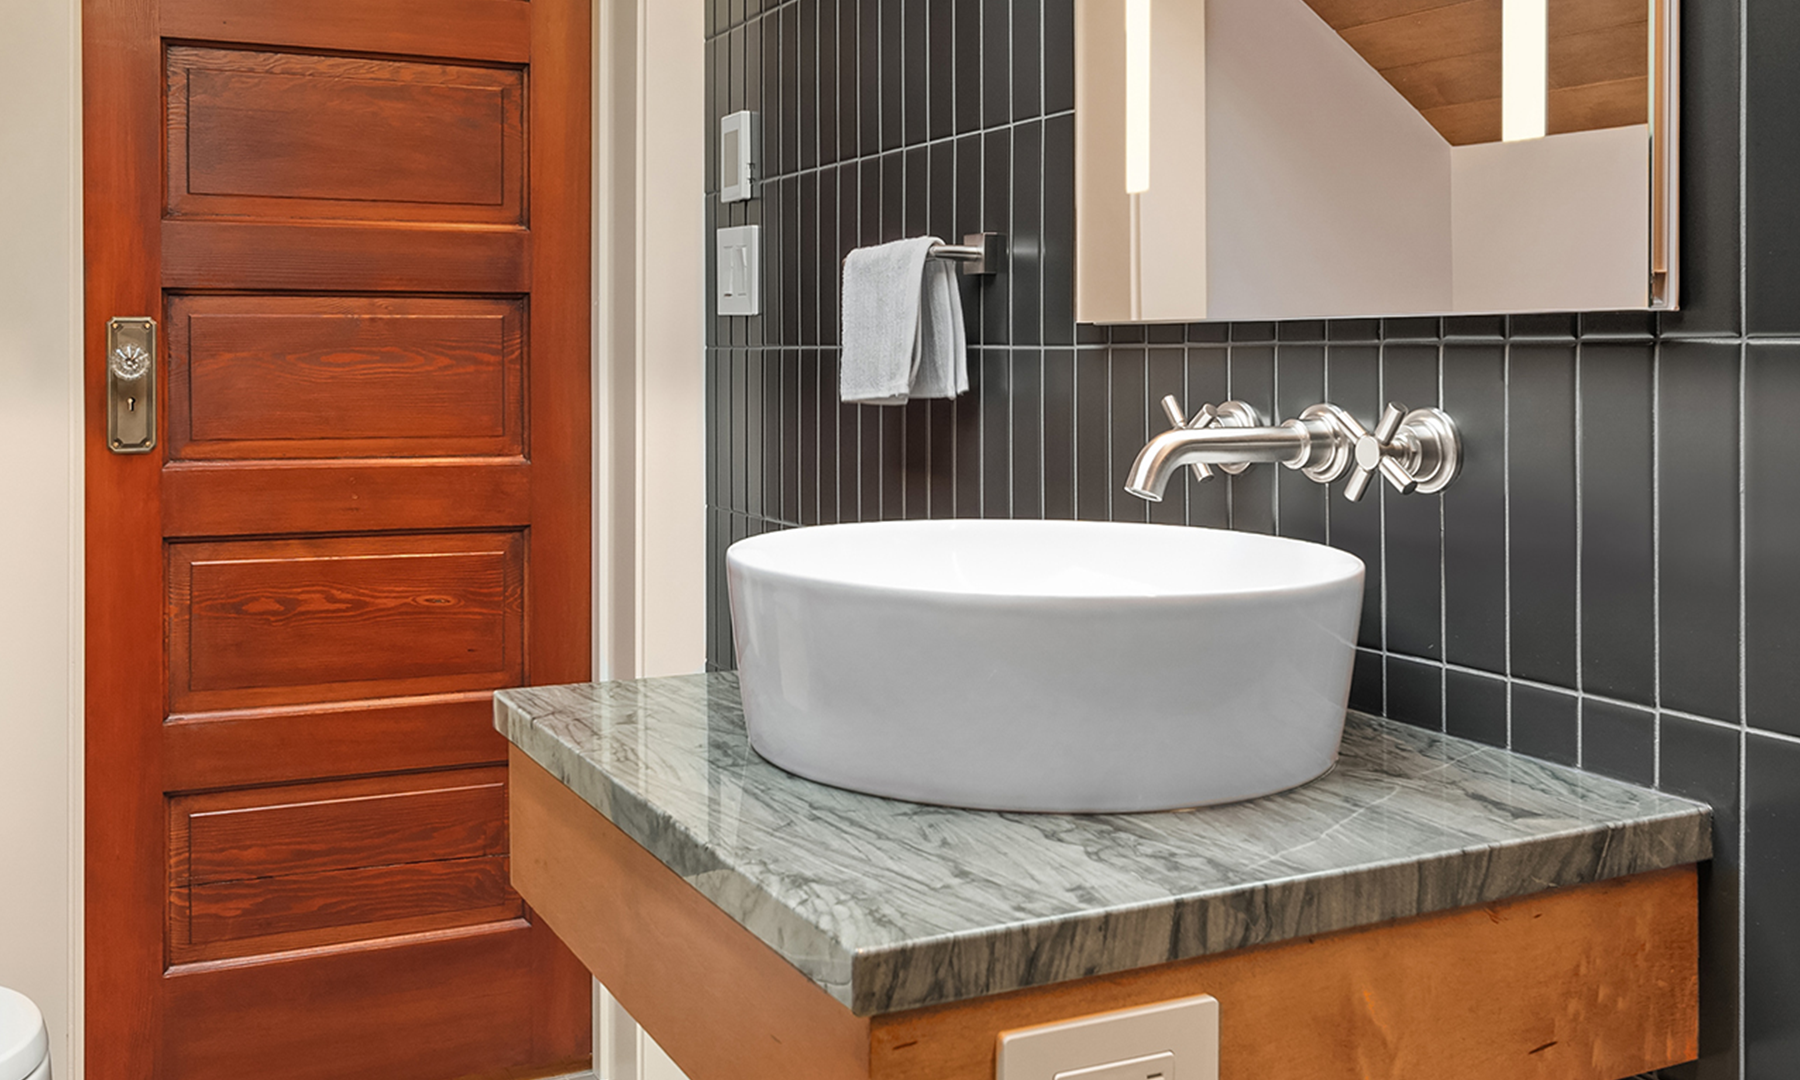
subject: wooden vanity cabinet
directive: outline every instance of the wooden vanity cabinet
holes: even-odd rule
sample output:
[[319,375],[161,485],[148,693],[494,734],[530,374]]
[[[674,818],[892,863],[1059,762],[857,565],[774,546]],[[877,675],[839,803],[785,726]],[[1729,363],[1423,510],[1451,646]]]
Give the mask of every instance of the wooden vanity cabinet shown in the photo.
[[1382,924],[928,1007],[870,1016],[856,1016],[515,747],[511,759],[512,876],[517,890],[693,1080],[993,1080],[997,1035],[1008,1030],[1203,993],[1221,1002],[1221,1080],[1448,1080],[1616,1080],[1697,1057],[1697,878],[1693,864]]

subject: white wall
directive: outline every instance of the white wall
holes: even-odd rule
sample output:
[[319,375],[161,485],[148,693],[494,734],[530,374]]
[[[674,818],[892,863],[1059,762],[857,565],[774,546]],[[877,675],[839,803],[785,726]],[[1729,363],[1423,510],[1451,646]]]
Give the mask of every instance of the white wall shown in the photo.
[[704,257],[704,88],[704,0],[596,0],[595,197],[595,678],[628,678],[696,672],[705,666]]
[[1647,307],[1649,300],[1650,193],[1649,189],[1650,133],[1646,124],[1552,136],[1528,141],[1452,147],[1454,310],[1461,312],[1509,312],[1543,310],[1605,310]]
[[1444,311],[1451,309],[1450,156],[1442,136],[1302,0],[1208,0],[1206,18],[1208,318],[1222,320]]
[[1187,321],[1207,317],[1207,141],[1205,0],[1158,0],[1152,6],[1150,188],[1137,196],[1125,191],[1126,38],[1123,5],[1114,0],[1077,0],[1076,291],[1077,319],[1084,322]]
[[80,261],[77,0],[15,0],[0,4],[0,41],[8,42],[8,60],[0,69],[0,317],[0,564],[0,680],[8,704],[0,723],[0,867],[0,982],[32,997],[47,1014],[58,1078],[79,1078],[77,1016],[80,991],[80,524],[79,393]]

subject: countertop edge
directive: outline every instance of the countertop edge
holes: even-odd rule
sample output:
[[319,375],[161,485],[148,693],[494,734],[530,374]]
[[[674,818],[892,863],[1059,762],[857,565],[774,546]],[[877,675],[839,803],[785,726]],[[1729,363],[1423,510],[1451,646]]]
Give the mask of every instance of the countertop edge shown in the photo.
[[[873,1016],[1109,974],[1463,908],[1703,861],[1711,857],[1711,810],[1701,803],[1629,822],[1469,847],[1451,853],[1203,892],[1082,916],[1060,917],[853,951],[719,859],[706,844],[516,707],[503,689],[494,695],[495,726],[509,741],[855,1015]],[[1004,985],[969,991],[970,981],[955,975],[973,968],[1009,972]],[[1167,948],[1120,949],[1120,942],[1163,943]]]
[[[801,919],[777,899],[725,865],[703,843],[678,824],[669,821],[648,802],[581,757],[579,751],[540,729],[497,691],[494,699],[495,727],[510,742],[628,836],[750,932],[856,1015],[854,985],[855,956],[841,942]],[[752,927],[738,915],[750,907],[764,915]],[[578,782],[573,768],[578,762],[584,767]],[[588,779],[598,780],[599,791],[589,790]],[[671,843],[681,846],[679,851],[666,850]]]
[[[1711,857],[1710,810],[1698,804],[1693,808],[1624,825],[1467,849],[1446,856],[1396,862],[1345,873],[1304,875],[1236,889],[1215,891],[1095,915],[1006,926],[993,933],[966,934],[858,952],[854,958],[852,1012],[862,1017],[950,1003],[986,995],[958,991],[955,982],[931,979],[929,971],[990,962],[1009,952],[1041,957],[1054,940],[1059,965],[1031,969],[1006,990],[1021,990],[1425,916],[1700,862]],[[1170,941],[1196,929],[1202,936],[1200,947],[1124,957],[1114,952],[1113,941],[1159,937],[1145,932],[1144,923],[1167,923]],[[1532,855],[1537,863],[1557,863],[1555,877],[1512,877],[1487,872],[1498,860],[1515,853]],[[1691,826],[1659,855],[1613,859],[1610,853],[1645,848],[1626,842],[1635,835],[1655,839],[1683,821]],[[1451,898],[1433,890],[1463,877],[1475,860],[1485,864],[1477,890]],[[1282,911],[1301,911],[1301,919],[1278,924],[1270,917]],[[1068,945],[1077,940],[1092,943],[1078,951]],[[970,948],[986,950],[986,956],[970,958]],[[1350,904],[1327,902],[1348,896]]]

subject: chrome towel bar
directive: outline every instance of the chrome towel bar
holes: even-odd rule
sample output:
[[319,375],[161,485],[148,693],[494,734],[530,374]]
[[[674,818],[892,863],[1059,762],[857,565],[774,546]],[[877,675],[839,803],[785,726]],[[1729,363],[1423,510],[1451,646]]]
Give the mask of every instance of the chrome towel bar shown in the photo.
[[964,275],[995,275],[1005,266],[1007,255],[1005,235],[997,233],[976,233],[965,235],[963,244],[957,245],[940,243],[929,250],[931,257],[960,263]]

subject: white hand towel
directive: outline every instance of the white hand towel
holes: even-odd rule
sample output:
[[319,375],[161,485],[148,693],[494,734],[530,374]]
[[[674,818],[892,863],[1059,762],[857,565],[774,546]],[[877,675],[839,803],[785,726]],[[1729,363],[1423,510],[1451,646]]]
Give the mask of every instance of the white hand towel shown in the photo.
[[929,251],[940,240],[925,236],[852,251],[846,259],[843,272],[842,359],[840,367],[840,394],[842,401],[886,405],[903,404],[911,398],[949,398],[968,390],[965,335],[956,270],[948,261],[929,258]]

